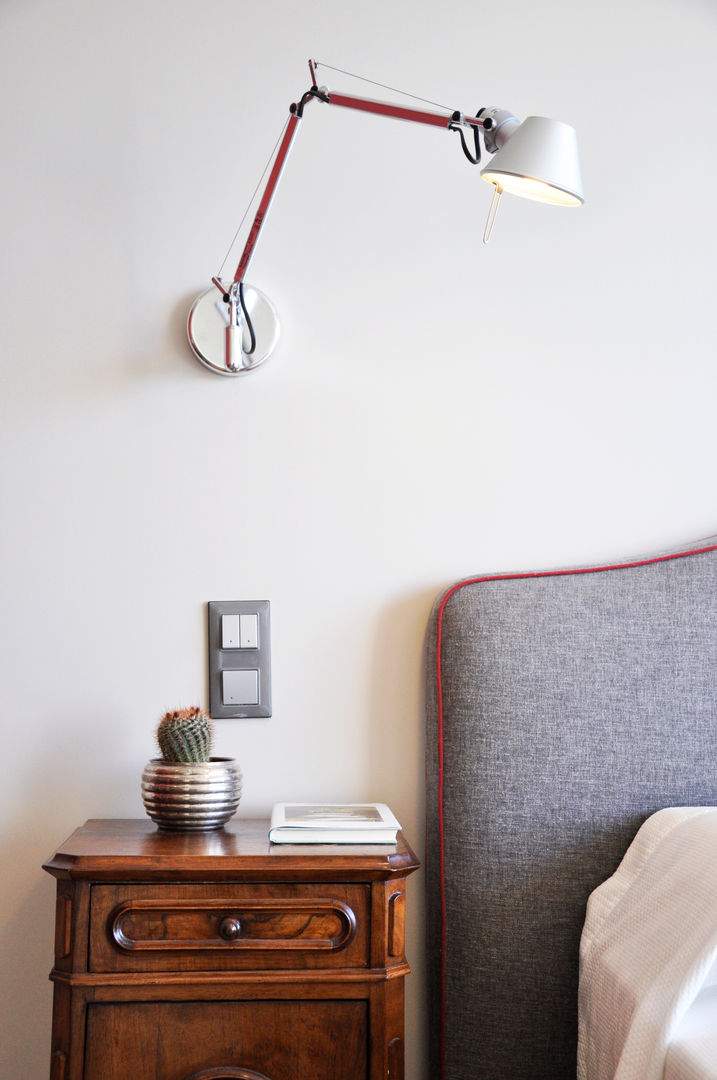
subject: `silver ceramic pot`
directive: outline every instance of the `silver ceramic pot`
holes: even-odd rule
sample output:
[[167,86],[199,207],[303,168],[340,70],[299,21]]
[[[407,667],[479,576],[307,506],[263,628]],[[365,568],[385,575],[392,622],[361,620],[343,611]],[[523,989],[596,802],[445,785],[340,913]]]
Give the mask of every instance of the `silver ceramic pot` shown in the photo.
[[175,763],[153,758],[145,767],[142,778],[142,796],[147,814],[161,829],[176,831],[207,831],[220,828],[233,816],[239,805],[241,793],[241,773],[233,758],[212,758],[208,761],[200,763]]

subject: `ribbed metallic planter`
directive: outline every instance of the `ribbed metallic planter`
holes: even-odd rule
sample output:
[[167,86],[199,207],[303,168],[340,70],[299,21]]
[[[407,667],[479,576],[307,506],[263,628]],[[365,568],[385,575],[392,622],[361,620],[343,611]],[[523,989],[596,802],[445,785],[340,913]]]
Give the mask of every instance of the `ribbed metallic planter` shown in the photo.
[[147,814],[161,829],[177,831],[207,831],[220,828],[233,816],[239,805],[241,793],[241,773],[233,758],[212,758],[206,763],[175,763],[153,758],[145,767],[142,778],[142,795]]

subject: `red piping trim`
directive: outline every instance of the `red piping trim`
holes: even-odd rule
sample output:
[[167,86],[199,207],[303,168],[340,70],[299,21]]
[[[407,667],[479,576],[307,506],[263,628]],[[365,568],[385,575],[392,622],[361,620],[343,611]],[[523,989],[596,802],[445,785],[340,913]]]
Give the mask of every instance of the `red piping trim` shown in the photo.
[[438,735],[438,793],[440,912],[440,1058],[441,1080],[445,1077],[445,1060],[446,1026],[445,1003],[446,923],[444,813],[444,746],[441,654],[443,618],[447,602],[457,591],[467,586],[499,580],[514,580],[560,576],[573,576],[640,567],[706,553],[717,550],[717,544],[630,562],[575,569],[486,575],[463,580],[447,591],[440,604],[437,615],[436,658],[436,674]]

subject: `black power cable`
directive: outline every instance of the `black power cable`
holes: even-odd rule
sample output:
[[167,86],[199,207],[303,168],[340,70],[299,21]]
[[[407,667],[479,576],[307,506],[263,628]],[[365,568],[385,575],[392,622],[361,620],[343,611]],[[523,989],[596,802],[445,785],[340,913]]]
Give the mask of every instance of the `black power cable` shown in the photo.
[[244,299],[243,288],[243,282],[239,282],[239,299],[251,340],[251,347],[247,350],[243,350],[247,355],[251,356],[254,352],[256,348],[256,338],[252,322]]
[[[469,149],[464,135],[463,128],[457,124],[449,124],[449,130],[458,132],[460,137],[463,151],[470,163],[474,165],[480,164],[481,160],[481,150],[479,138],[479,127],[473,127],[473,133],[475,149],[474,155]],[[476,115],[478,119],[484,111],[483,107]],[[453,118],[456,122],[459,118],[460,114],[455,113]],[[491,127],[486,120],[486,127]]]
[[458,131],[461,141],[462,148],[465,155],[471,164],[478,165],[481,160],[481,152],[477,127],[473,132],[475,145],[475,156],[470,152],[465,139],[463,129],[459,127],[455,127],[451,125],[449,130]]

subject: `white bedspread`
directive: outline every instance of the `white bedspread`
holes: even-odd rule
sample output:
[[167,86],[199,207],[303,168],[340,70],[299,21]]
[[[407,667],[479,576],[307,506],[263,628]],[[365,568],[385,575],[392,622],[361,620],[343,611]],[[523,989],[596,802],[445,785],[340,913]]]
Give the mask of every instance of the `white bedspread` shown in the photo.
[[581,941],[580,959],[578,1080],[717,1080],[717,1060],[710,1049],[717,1046],[717,988],[717,808],[670,808],[656,813],[644,823],[615,874],[591,894]]

